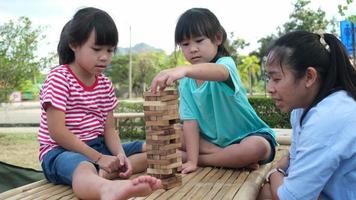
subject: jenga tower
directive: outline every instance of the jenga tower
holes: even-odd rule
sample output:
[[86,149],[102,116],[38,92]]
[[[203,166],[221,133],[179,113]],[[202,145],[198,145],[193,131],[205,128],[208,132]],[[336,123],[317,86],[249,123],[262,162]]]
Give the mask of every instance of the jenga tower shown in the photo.
[[145,102],[144,103],[144,110],[146,130],[146,141],[148,165],[147,174],[151,175],[162,180],[163,189],[169,189],[182,184],[182,178],[177,169],[182,167],[182,160],[181,155],[178,149],[181,145],[180,137],[182,131],[182,127],[179,123],[178,102],[178,94],[177,90],[168,90],[155,93],[147,92],[144,93]]

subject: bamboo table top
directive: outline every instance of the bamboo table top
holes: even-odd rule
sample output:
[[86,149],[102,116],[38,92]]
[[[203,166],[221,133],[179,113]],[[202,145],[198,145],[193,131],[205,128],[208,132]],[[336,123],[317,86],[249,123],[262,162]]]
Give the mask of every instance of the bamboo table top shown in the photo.
[[[160,189],[154,192],[150,195],[146,197],[138,197],[132,199],[145,199],[149,200],[154,199],[202,199],[206,200],[211,199],[244,199],[242,200],[256,199],[257,195],[266,175],[272,166],[273,164],[262,165],[258,170],[251,171],[209,167],[199,168],[196,172],[185,175],[183,177],[182,185],[168,190]],[[5,199],[51,199],[63,199],[61,200],[77,199],[74,195],[70,187],[61,185],[55,185],[44,180],[42,180],[37,182],[13,189],[0,194],[0,200]],[[288,145],[282,145],[277,148],[275,161],[288,152]]]

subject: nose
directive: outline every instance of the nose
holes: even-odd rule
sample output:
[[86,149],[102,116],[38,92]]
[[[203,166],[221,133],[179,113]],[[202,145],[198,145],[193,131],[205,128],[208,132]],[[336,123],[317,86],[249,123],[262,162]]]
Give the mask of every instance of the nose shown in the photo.
[[111,53],[104,52],[100,55],[99,59],[102,61],[108,61],[106,60],[110,59],[111,55]]
[[195,45],[190,45],[190,52],[197,52],[198,50],[197,46]]
[[266,87],[267,91],[267,92],[271,94],[275,92],[275,87],[274,87],[272,82],[271,81],[270,79],[267,83]]

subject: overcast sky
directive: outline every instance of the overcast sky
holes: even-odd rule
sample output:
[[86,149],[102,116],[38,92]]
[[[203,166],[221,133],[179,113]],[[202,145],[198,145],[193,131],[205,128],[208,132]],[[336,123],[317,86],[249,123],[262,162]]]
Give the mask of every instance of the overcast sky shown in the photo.
[[[168,53],[172,52],[174,48],[174,33],[175,25],[179,16],[186,10],[193,7],[204,7],[209,9],[214,12],[227,32],[227,33],[234,32],[234,35],[244,39],[252,45],[246,49],[246,53],[258,48],[257,43],[258,39],[272,33],[276,33],[276,28],[288,20],[289,16],[293,9],[293,0],[99,0],[0,0],[0,25],[11,20],[16,20],[21,16],[27,16],[33,22],[34,26],[48,26],[45,33],[47,37],[41,44],[40,56],[45,56],[49,52],[55,52],[60,32],[63,26],[73,15],[78,9],[88,6],[93,6],[107,11],[113,18],[119,30],[119,47],[129,47],[129,27],[131,26],[132,32],[131,36],[132,40],[132,46],[138,43],[143,42],[155,47],[163,49]],[[334,15],[339,21],[341,18],[337,11],[337,4],[346,2],[346,0],[312,0],[311,7],[313,9],[321,8],[322,10],[326,11],[328,20]],[[356,1],[354,1],[348,13],[356,13]]]

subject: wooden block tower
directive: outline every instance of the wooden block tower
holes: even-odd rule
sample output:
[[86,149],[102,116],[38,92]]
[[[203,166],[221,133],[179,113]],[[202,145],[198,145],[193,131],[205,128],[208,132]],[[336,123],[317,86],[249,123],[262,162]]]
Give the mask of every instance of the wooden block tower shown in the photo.
[[182,131],[182,127],[179,122],[178,103],[178,94],[177,90],[166,90],[155,93],[149,92],[144,92],[144,111],[146,130],[146,141],[148,165],[147,174],[151,175],[162,180],[163,189],[169,189],[182,184],[182,176],[178,173],[178,169],[182,167],[182,160],[181,155],[178,149],[181,145],[180,139]]

